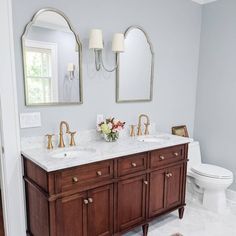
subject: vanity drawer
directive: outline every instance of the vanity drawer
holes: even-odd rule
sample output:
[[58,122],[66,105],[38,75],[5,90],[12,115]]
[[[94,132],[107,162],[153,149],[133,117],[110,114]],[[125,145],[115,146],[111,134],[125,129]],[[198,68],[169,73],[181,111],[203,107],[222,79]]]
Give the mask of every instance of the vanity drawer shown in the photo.
[[136,172],[145,170],[147,166],[146,164],[147,162],[148,154],[146,153],[140,153],[142,154],[137,154],[124,157],[118,159],[118,176],[123,176],[129,174],[135,173]]
[[175,162],[179,161],[183,159],[184,159],[184,145],[182,145],[178,146],[170,147],[154,151],[151,152],[150,163],[151,168],[153,168],[161,166]]
[[113,178],[113,161],[108,160],[110,161],[106,161],[93,164],[89,164],[84,166],[74,168],[62,171],[58,177],[59,179],[58,183],[62,192],[67,191],[82,185],[90,183],[96,183],[100,181],[108,180]]

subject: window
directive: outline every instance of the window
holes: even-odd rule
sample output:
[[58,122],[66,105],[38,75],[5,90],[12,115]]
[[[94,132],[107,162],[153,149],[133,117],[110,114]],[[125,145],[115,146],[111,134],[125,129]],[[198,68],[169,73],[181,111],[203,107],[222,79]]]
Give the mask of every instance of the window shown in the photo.
[[26,46],[26,59],[25,57],[26,65],[26,76],[28,100],[29,104],[44,103],[48,103],[55,102],[58,98],[57,83],[57,79],[55,75],[56,67],[55,55],[56,51],[56,46],[50,43],[42,42],[31,41],[27,41]]

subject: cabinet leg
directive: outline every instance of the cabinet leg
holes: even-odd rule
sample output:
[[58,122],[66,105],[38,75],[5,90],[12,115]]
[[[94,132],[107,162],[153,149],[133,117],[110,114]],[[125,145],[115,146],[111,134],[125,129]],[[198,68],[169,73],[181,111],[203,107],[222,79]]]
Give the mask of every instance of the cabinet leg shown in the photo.
[[179,219],[182,219],[184,214],[184,207],[182,207],[178,209],[179,215]]
[[143,236],[147,236],[148,232],[149,224],[146,224],[142,226],[143,234]]

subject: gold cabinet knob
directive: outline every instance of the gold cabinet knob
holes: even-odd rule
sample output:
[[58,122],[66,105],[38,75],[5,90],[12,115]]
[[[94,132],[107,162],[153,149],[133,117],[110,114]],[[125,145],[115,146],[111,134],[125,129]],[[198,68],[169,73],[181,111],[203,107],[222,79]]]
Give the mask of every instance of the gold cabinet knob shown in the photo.
[[86,206],[89,202],[87,199],[84,199],[84,203]]
[[102,176],[102,172],[101,171],[97,171],[97,176]]
[[147,185],[148,185],[148,181],[144,181],[144,184]]
[[165,160],[165,158],[162,154],[160,157],[160,160]]
[[73,183],[77,183],[78,182],[78,178],[77,177],[73,177],[72,179]]
[[168,173],[167,172],[166,177],[169,178],[173,176],[172,173]]
[[133,162],[132,164],[131,162],[132,167],[136,167],[137,165],[137,164]]
[[92,198],[88,198],[89,203],[93,203],[93,199]]
[[174,155],[175,156],[177,157],[179,155],[178,152],[175,152]]

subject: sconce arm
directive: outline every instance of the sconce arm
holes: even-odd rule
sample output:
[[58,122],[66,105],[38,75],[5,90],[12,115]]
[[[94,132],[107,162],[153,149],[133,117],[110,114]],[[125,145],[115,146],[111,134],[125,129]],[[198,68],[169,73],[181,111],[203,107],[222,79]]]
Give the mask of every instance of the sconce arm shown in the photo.
[[94,50],[95,54],[95,63],[96,69],[98,72],[101,68],[101,65],[103,69],[108,72],[112,72],[116,70],[118,68],[118,64],[116,59],[116,64],[114,68],[112,69],[105,68],[107,67],[104,64],[102,50]]

